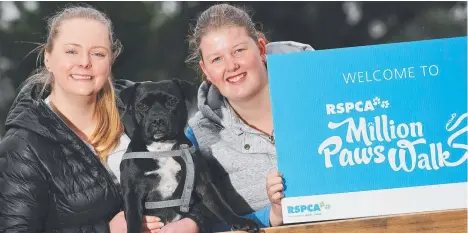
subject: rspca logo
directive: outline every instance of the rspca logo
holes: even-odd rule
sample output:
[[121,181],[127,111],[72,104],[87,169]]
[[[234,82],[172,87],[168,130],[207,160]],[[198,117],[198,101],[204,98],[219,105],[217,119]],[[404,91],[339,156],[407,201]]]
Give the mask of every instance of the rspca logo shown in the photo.
[[378,108],[382,108],[385,109],[389,108],[390,104],[388,100],[382,100],[378,97],[376,97],[371,100],[352,102],[348,102],[333,104],[326,104],[326,111],[327,115],[342,114],[347,114],[353,112],[361,112],[374,111]]
[[323,202],[322,201],[319,205],[318,203],[313,204],[301,205],[287,206],[287,210],[288,214],[299,214],[303,215],[314,214],[322,214],[320,213],[324,210],[327,210],[331,208],[331,205]]

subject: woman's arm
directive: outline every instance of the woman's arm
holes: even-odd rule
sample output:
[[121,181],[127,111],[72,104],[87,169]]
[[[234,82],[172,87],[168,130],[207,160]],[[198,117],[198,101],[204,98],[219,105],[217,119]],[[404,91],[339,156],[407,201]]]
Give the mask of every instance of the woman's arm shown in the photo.
[[243,216],[243,217],[251,219],[257,222],[261,228],[269,227],[270,225],[270,217],[271,205],[266,206],[266,207],[254,212]]
[[49,186],[41,170],[41,165],[34,154],[22,139],[13,136],[9,136],[0,143],[0,232],[43,232],[47,214]]

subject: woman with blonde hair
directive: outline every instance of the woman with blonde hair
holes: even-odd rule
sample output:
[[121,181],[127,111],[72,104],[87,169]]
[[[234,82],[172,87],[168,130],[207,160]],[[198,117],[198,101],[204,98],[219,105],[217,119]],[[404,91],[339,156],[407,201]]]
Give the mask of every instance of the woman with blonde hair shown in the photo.
[[[42,49],[45,67],[39,68],[23,85],[9,112],[6,122],[6,134],[0,144],[0,232],[126,232],[125,220],[121,209],[122,201],[120,192],[103,164],[116,147],[123,132],[116,103],[116,98],[111,77],[111,68],[121,49],[120,43],[114,38],[111,21],[105,14],[91,7],[85,6],[76,6],[63,9],[49,19],[47,40]],[[155,232],[160,226],[156,218],[147,217],[142,224],[143,232]]]

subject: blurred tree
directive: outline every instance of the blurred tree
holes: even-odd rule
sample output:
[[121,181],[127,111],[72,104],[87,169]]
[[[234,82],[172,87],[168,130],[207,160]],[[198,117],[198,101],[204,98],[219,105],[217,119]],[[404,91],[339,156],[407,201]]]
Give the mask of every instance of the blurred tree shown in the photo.
[[[271,41],[292,40],[310,44],[317,49],[326,49],[438,38],[460,36],[466,36],[466,2],[230,2],[235,5],[245,6],[252,13],[253,19]],[[123,52],[114,64],[113,71],[116,78],[123,78],[138,81],[178,78],[196,82],[200,81],[196,73],[184,63],[188,51],[187,36],[190,24],[196,23],[197,15],[216,2],[85,2],[108,14],[113,21],[116,34],[124,46]],[[0,122],[4,121],[8,107],[14,95],[5,91],[6,83],[16,89],[41,61],[36,61],[37,53],[29,53],[45,40],[46,18],[67,4],[76,4],[76,2],[0,2],[0,85],[2,85],[0,97]],[[3,123],[0,123],[0,135],[3,135]]]

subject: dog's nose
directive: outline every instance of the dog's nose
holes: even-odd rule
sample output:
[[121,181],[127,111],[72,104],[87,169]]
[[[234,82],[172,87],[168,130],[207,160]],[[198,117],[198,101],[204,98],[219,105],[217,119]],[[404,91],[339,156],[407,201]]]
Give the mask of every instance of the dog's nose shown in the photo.
[[160,126],[166,123],[165,119],[163,118],[157,118],[153,121],[153,125],[156,126]]

